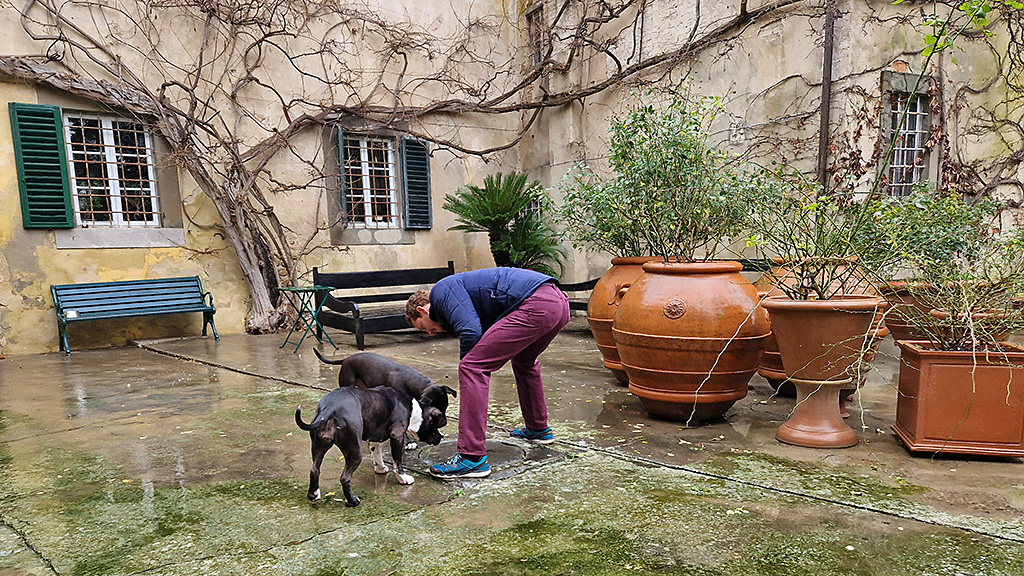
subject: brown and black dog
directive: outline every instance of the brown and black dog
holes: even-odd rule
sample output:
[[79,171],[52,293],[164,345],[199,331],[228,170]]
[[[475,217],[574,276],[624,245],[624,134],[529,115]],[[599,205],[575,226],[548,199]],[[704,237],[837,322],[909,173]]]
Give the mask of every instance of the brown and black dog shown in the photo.
[[369,389],[346,387],[332,390],[319,401],[313,420],[308,425],[301,420],[301,406],[295,412],[296,425],[310,433],[312,449],[312,464],[307,498],[315,502],[321,499],[319,486],[320,468],[325,455],[331,447],[336,445],[343,452],[345,465],[340,479],[347,507],[357,506],[360,500],[351,493],[351,477],[362,461],[362,441],[379,444],[372,448],[375,472],[382,475],[388,472],[382,453],[384,441],[389,442],[397,479],[402,484],[413,484],[414,478],[403,471],[402,460],[408,431],[427,444],[438,445],[443,437],[438,430],[438,423],[443,415],[438,408],[423,406],[420,401],[392,388],[384,387]]

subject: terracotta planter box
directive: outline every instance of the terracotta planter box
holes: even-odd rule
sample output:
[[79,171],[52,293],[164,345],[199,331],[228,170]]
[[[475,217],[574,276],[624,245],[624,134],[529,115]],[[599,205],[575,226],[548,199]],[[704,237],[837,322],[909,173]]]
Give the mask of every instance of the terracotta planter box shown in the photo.
[[899,341],[898,345],[902,349],[896,421],[892,428],[910,451],[1022,457],[1024,453],[1024,349],[1009,343],[1002,343],[1008,352],[973,352],[932,350],[927,342]]

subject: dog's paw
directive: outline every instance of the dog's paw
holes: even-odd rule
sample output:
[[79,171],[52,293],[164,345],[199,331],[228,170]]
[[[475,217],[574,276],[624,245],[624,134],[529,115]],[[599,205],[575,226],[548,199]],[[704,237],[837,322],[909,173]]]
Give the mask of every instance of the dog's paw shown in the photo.
[[415,442],[407,442],[405,445],[405,450],[414,450],[418,448],[418,444]]
[[374,465],[374,472],[378,474],[386,474],[390,469],[384,464],[379,464],[375,462]]
[[396,478],[398,479],[399,483],[405,485],[409,485],[414,483],[415,479],[414,477],[408,474],[400,474],[396,473]]

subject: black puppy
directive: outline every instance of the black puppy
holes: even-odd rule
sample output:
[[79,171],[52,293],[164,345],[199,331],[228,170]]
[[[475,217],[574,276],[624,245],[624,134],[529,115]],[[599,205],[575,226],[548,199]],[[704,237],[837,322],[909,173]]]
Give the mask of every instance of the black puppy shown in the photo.
[[458,392],[446,385],[438,385],[427,376],[408,366],[377,354],[364,352],[354,354],[342,360],[328,360],[314,347],[315,355],[324,363],[341,366],[339,373],[339,387],[356,387],[371,388],[381,386],[390,387],[420,401],[424,407],[436,407],[442,415],[439,427],[447,425],[446,412],[449,404],[448,395],[456,397]]
[[372,448],[375,472],[384,475],[388,470],[383,461],[383,442],[389,441],[397,479],[402,484],[413,484],[414,478],[403,471],[402,460],[407,430],[414,434],[422,441],[432,445],[438,445],[443,437],[437,429],[441,413],[436,407],[423,407],[419,401],[391,388],[364,389],[349,387],[332,390],[318,402],[314,418],[309,425],[301,420],[301,407],[296,408],[295,423],[303,430],[309,431],[312,445],[312,464],[307,497],[312,501],[320,500],[319,478],[322,461],[331,446],[336,445],[344,455],[345,465],[340,481],[342,485],[346,506],[357,506],[360,500],[351,493],[351,477],[362,461],[362,440],[381,444]]

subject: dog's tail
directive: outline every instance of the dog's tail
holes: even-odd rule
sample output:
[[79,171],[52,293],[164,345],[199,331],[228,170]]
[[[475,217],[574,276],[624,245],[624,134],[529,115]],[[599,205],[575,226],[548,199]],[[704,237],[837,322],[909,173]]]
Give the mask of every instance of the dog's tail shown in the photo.
[[327,364],[336,365],[342,365],[345,361],[344,359],[340,360],[330,360],[324,357],[319,350],[314,347],[313,349],[315,354],[320,361]]
[[313,420],[308,424],[304,423],[301,418],[301,406],[298,406],[295,413],[295,421],[299,428],[305,431],[315,430],[319,428],[327,421],[331,414],[318,411],[314,416]]
[[306,424],[302,421],[301,416],[301,406],[298,406],[295,413],[295,421],[299,428],[303,430],[308,431],[312,430],[313,428],[312,424]]

